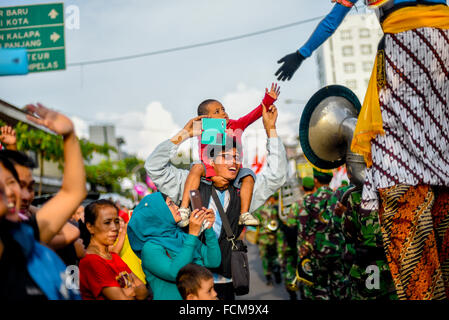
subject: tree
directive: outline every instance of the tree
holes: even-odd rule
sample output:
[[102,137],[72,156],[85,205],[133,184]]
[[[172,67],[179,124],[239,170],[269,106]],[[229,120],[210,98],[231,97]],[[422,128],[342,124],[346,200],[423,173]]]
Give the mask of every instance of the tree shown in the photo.
[[[15,127],[17,142],[17,149],[21,151],[30,151],[35,152],[38,157],[40,166],[40,180],[38,192],[39,197],[42,193],[42,179],[44,175],[44,161],[50,161],[58,163],[61,170],[63,166],[63,141],[61,136],[48,133],[44,131],[30,128],[27,124],[19,122]],[[97,145],[85,139],[80,139],[80,145],[83,157],[86,161],[90,161],[94,152],[108,156],[110,151],[117,151],[114,147],[107,145]],[[4,123],[0,123],[1,126],[5,125]]]
[[85,165],[86,173],[86,179],[91,185],[92,191],[97,191],[97,187],[101,186],[105,188],[107,192],[119,192],[120,188],[119,179],[120,179],[128,175],[123,161],[102,160],[100,163],[93,165]]
[[[136,174],[136,181],[145,181],[146,173],[143,167],[144,161],[135,157],[129,157],[118,161],[104,160],[97,164],[93,165],[86,165],[86,180],[91,184],[91,188],[96,192],[98,187],[103,187],[108,192],[113,192],[122,194],[126,196],[130,195],[122,191],[120,185],[120,180],[127,177],[134,181],[132,175]],[[138,170],[134,169],[138,168]]]

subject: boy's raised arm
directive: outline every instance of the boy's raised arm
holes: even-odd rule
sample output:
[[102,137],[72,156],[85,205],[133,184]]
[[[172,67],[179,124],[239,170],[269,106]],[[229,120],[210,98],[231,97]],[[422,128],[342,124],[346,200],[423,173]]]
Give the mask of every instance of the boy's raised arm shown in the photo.
[[268,107],[272,105],[277,99],[280,93],[280,87],[276,84],[272,83],[270,91],[266,88],[265,91],[265,95],[262,101],[262,103],[246,115],[236,120],[229,120],[229,127],[234,130],[241,129],[239,130],[244,130],[250,125],[263,116],[262,115],[262,109],[263,105]]

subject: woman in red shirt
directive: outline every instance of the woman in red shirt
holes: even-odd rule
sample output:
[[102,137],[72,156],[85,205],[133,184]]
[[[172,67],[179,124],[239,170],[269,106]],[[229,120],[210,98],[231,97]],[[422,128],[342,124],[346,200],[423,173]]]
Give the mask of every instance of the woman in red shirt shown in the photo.
[[117,238],[119,229],[119,223],[118,210],[114,203],[105,199],[92,202],[85,209],[85,220],[86,226],[91,236],[90,242],[85,257],[81,260],[79,265],[80,279],[80,291],[83,299],[88,300],[143,300],[148,298],[149,292],[144,283],[135,276],[119,255],[109,250]]

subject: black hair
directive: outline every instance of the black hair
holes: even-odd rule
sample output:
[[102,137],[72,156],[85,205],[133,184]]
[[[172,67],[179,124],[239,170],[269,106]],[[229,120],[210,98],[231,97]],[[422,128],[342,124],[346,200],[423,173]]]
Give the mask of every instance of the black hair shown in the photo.
[[180,269],[176,277],[176,284],[181,296],[185,300],[189,294],[196,294],[201,287],[201,280],[207,280],[213,278],[213,275],[210,270],[203,266],[198,265],[194,263],[189,263]]
[[15,164],[19,165],[32,169],[36,168],[37,166],[34,160],[27,155],[23,152],[18,151],[14,150],[9,150],[5,149],[0,151],[0,154],[2,154]]
[[109,206],[114,207],[117,211],[118,212],[119,210],[115,204],[115,203],[107,199],[100,199],[90,202],[85,208],[85,222],[94,225],[96,220],[98,216],[99,209],[101,209],[101,207]]
[[310,187],[307,187],[303,185],[302,188],[303,186],[304,191],[308,192],[309,191],[313,191],[314,190],[314,186]]
[[229,151],[235,148],[237,153],[240,155],[242,152],[242,147],[235,136],[226,135],[226,141],[225,145],[208,145],[205,149],[207,158],[211,159],[215,159],[220,153],[224,152]]
[[207,108],[209,104],[214,103],[214,102],[218,103],[220,102],[214,99],[207,99],[205,100],[199,104],[197,111],[198,116],[205,115],[209,114],[208,113],[208,109]]
[[20,183],[19,177],[17,172],[13,164],[9,159],[9,158],[4,155],[3,152],[4,151],[0,151],[0,163],[4,166],[6,170],[10,171],[18,183]]

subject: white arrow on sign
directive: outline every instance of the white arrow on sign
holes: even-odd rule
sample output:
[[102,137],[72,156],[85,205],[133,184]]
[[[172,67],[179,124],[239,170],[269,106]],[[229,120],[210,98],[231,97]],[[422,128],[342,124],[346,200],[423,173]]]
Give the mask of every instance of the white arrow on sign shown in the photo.
[[58,13],[55,9],[53,9],[49,12],[48,17],[49,15],[51,19],[55,19],[59,14]]
[[55,42],[60,38],[59,34],[58,34],[55,32],[53,32],[50,37],[50,39],[54,42]]

